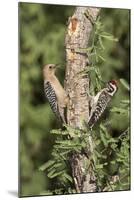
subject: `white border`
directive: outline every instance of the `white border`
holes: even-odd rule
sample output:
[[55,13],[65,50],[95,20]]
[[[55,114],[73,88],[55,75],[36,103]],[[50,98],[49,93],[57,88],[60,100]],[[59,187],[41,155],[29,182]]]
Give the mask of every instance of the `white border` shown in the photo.
[[127,8],[131,9],[131,1],[129,0],[127,2],[124,0],[120,1],[122,0],[116,0],[115,2],[110,0],[102,0],[104,1],[100,0],[61,0],[63,1],[59,0],[37,0],[39,1],[35,0],[23,0],[20,2],[33,2],[44,3],[48,4],[46,3],[54,4],[75,5],[82,5],[89,6],[87,5],[98,7],[106,7],[121,8]]
[[[18,186],[18,122],[18,2],[15,0],[4,0],[0,2],[0,95],[1,93],[0,100],[0,156],[0,200],[7,200],[18,199],[13,195],[14,191],[17,192]],[[132,30],[131,35],[134,36],[134,14],[133,1],[127,0],[104,0],[106,1],[98,0],[85,0],[81,1],[71,0],[44,0],[32,0],[26,1],[22,0],[21,2],[29,2],[46,3],[76,5],[87,5],[99,7],[106,7],[127,8],[131,9],[132,15],[131,26]],[[70,199],[74,200],[79,198],[83,199],[87,199],[89,198],[98,200],[101,198],[104,200],[129,199],[133,199],[132,197],[134,194],[134,175],[133,171],[134,167],[134,162],[132,159],[132,164],[131,168],[132,174],[132,186],[131,184],[132,191],[122,192],[86,194],[77,195],[55,196],[44,197],[40,197],[28,198],[31,199],[65,199],[63,200]],[[133,86],[134,68],[134,39],[131,37],[131,47],[132,51],[131,56],[131,91],[132,96],[131,103],[134,102]],[[134,144],[133,133],[134,128],[134,124],[133,115],[132,116],[131,144],[132,150],[131,156],[134,158],[133,148]],[[134,111],[134,104],[132,103],[131,110]]]

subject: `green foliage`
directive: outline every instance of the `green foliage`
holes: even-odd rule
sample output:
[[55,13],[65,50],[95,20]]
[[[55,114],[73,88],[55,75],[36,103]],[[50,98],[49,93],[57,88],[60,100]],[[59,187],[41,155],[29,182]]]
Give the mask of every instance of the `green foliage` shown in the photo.
[[[69,16],[73,14],[74,7],[27,3],[19,3],[20,39],[20,150],[20,179],[21,183],[20,190],[20,195],[23,196],[75,193],[73,186],[70,169],[68,164],[69,154],[73,151],[80,152],[86,145],[87,138],[86,133],[82,134],[79,130],[73,130],[67,126],[65,131],[60,130],[58,122],[53,114],[47,101],[44,96],[42,72],[42,66],[47,63],[65,63],[65,59],[64,40],[66,28],[66,23]],[[93,66],[89,68],[93,84],[89,93],[95,94],[102,86],[103,81],[107,81],[113,78],[119,80],[118,92],[106,113],[101,120],[101,126],[94,129],[92,134],[96,147],[95,154],[93,155],[92,162],[96,162],[96,169],[94,169],[99,178],[98,183],[99,187],[105,187],[105,190],[120,190],[129,188],[129,128],[129,108],[130,106],[129,97],[129,12],[128,10],[102,8],[101,17],[94,25],[96,33],[94,41],[94,49],[90,40],[90,51]],[[119,176],[119,181],[113,184],[111,180],[116,171]],[[62,66],[62,70],[57,73],[59,78],[63,83],[64,75],[64,69]],[[113,35],[118,38],[118,42],[113,41]],[[68,139],[68,136],[75,139]],[[49,132],[54,129],[51,134]],[[42,167],[42,163],[45,163]]]
[[122,79],[120,79],[120,81],[125,88],[129,91],[130,89],[129,85],[126,80]]
[[91,43],[89,48],[86,49],[87,54],[91,64],[90,63],[88,70],[87,68],[86,72],[89,72],[90,75],[94,76],[92,83],[95,83],[97,91],[100,91],[101,87],[101,84],[105,81],[101,74],[100,68],[99,67],[99,63],[102,62],[106,62],[106,58],[103,57],[105,49],[106,51],[105,47],[105,43],[104,45],[105,40],[108,40],[110,42],[117,42],[118,40],[117,38],[113,38],[115,37],[111,34],[105,31],[104,30],[104,26],[101,20],[100,16],[99,15],[97,19],[93,24],[93,28],[92,35],[90,43]]
[[[54,134],[56,138],[51,155],[51,160],[50,160],[45,163],[39,168],[41,171],[45,171],[47,172],[47,176],[52,179],[55,178],[56,178],[61,181],[58,181],[60,188],[60,190],[63,192],[60,194],[71,193],[76,193],[76,192],[74,188],[74,183],[71,175],[70,162],[70,155],[75,152],[80,153],[81,153],[83,149],[87,146],[88,141],[89,133],[84,132],[81,130],[73,128],[69,126],[65,125],[66,130],[57,129],[51,131],[51,134]],[[54,188],[53,194],[55,193],[55,189]]]
[[111,133],[107,129],[104,125],[101,124],[97,131],[94,131],[93,139],[95,144],[95,150],[93,154],[94,168],[97,178],[97,184],[100,191],[109,191],[122,190],[126,190],[130,189],[130,162],[129,157],[130,151],[130,147],[129,140],[130,142],[129,133],[129,128],[122,133],[119,137],[112,137]]
[[[101,191],[127,190],[130,189],[130,159],[129,161],[130,152],[129,121],[129,112],[130,108],[129,93],[130,88],[128,83],[126,79],[118,77],[118,78],[125,91],[124,95],[119,94],[121,88],[118,88],[119,90],[116,96],[119,95],[121,99],[116,101],[118,103],[114,104],[105,117],[106,120],[102,123],[97,127],[95,129],[92,134],[93,140],[95,144],[95,150],[92,156],[93,156],[92,162],[94,163],[94,170],[96,174],[97,180],[98,189]],[[92,85],[91,92],[94,94],[101,89],[102,83],[105,82],[105,78],[101,69],[103,63],[106,63],[106,59],[104,58],[106,47],[106,40],[109,40],[109,44],[113,45],[115,41],[117,42],[118,40],[104,30],[105,28],[101,21],[100,22],[100,16],[94,24],[93,39],[91,45],[88,51],[89,59],[91,60],[91,64],[89,67],[89,69],[92,81],[91,82],[96,84]],[[112,71],[113,65],[112,68],[108,68],[112,76]],[[115,135],[117,129],[121,130]],[[113,76],[112,79],[116,79]],[[120,124],[123,127],[119,127]],[[113,124],[116,123],[116,125]]]

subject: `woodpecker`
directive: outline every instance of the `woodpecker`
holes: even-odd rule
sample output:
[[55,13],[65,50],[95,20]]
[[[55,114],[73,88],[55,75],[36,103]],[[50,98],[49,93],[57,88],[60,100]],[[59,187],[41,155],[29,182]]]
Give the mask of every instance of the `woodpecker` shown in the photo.
[[55,75],[55,73],[57,65],[53,64],[48,64],[44,66],[43,70],[44,84],[44,88],[45,94],[47,98],[49,103],[52,110],[56,116],[62,123],[66,123],[65,116],[65,109],[67,106],[68,98],[64,89]]
[[103,113],[105,110],[108,104],[117,91],[118,87],[117,86],[117,82],[114,80],[112,80],[108,82],[105,88],[104,88],[99,92],[98,93],[95,97],[91,97],[90,106],[90,114],[88,124],[91,129],[92,129],[92,128],[100,118]]

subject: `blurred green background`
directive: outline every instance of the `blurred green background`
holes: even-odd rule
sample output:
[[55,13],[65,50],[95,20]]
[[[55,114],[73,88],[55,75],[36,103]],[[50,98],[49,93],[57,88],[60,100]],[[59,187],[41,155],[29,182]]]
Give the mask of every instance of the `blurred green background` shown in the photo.
[[[63,6],[26,3],[19,3],[19,15],[20,57],[20,145],[20,196],[26,196],[39,195],[43,191],[55,188],[55,183],[47,178],[46,174],[38,170],[41,165],[50,158],[50,154],[54,143],[53,135],[50,135],[50,130],[54,128],[59,128],[58,122],[52,112],[44,94],[43,84],[42,69],[43,65],[47,63],[63,63],[63,67],[57,74],[62,84],[64,79],[65,63],[65,56],[64,43],[66,28],[68,17],[72,15],[75,7],[69,6]],[[104,50],[103,55],[107,61],[99,63],[100,70],[105,81],[112,79],[117,79],[124,78],[129,84],[130,74],[130,50],[129,43],[130,29],[129,24],[130,10],[102,8],[101,13],[101,20],[104,25],[106,31],[114,35],[120,41],[116,42],[104,41],[105,50]],[[111,122],[113,129],[113,134],[117,133],[117,135],[128,127],[129,119],[127,121],[125,116],[120,117],[116,114],[112,114],[110,124]],[[118,102],[122,99],[129,99],[129,92],[119,83],[119,89],[117,94],[112,103],[118,107]]]

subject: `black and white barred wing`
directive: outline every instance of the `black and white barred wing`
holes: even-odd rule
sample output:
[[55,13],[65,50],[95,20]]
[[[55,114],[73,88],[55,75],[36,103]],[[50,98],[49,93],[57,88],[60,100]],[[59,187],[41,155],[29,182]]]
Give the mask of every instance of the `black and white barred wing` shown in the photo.
[[89,123],[88,121],[89,127],[90,127],[92,128],[100,118],[106,108],[108,103],[111,99],[111,98],[108,94],[108,93],[104,91],[102,92],[101,92],[97,102],[94,108],[93,109],[92,111],[91,109],[91,115],[89,119]]
[[61,120],[58,106],[57,98],[54,90],[50,83],[51,82],[46,81],[48,82],[44,82],[44,89],[46,97],[47,98],[51,108],[53,112],[56,116],[56,118],[57,116],[59,120]]

